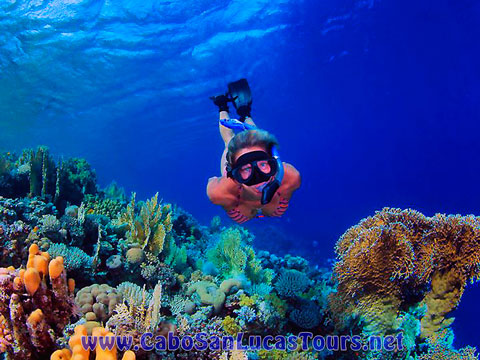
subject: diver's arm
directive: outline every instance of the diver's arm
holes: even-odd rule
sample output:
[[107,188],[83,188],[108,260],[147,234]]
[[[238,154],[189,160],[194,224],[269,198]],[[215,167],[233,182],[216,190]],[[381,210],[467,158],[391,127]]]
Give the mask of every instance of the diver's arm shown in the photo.
[[292,196],[293,192],[299,188],[301,184],[301,178],[300,174],[296,168],[291,165],[287,163],[283,163],[284,165],[284,177],[280,187],[277,191],[275,195],[279,197],[278,202],[274,210],[271,214],[271,216],[279,217],[283,215],[286,211],[288,209],[289,201]]
[[238,208],[239,202],[239,197],[238,195],[241,187],[232,180],[224,176],[222,177],[214,177],[210,178],[207,187],[207,194],[211,202],[222,207],[226,211],[228,216],[237,223],[241,224],[249,220]]
[[224,176],[220,177],[213,177],[209,179],[207,186],[207,195],[212,203],[229,209],[233,207],[238,203],[238,199],[236,195],[238,193],[239,187],[232,179],[231,179]]

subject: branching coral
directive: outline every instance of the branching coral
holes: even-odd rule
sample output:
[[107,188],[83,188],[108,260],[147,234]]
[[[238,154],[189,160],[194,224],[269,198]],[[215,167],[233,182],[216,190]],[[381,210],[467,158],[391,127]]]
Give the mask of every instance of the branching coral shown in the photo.
[[171,207],[169,204],[161,206],[161,202],[158,201],[158,193],[144,204],[141,207],[138,214],[135,209],[135,192],[127,208],[119,217],[116,221],[117,225],[125,225],[127,228],[127,239],[131,244],[138,245],[143,249],[147,250],[156,255],[162,253],[166,235],[172,230],[171,213]]
[[[469,216],[464,217],[439,215],[429,218],[416,211],[385,208],[351,228],[341,237],[336,246],[338,261],[335,266],[335,277],[338,283],[337,299],[332,298],[332,305],[340,306],[343,311],[356,313],[362,316],[371,326],[378,325],[380,331],[390,328],[399,309],[415,305],[423,299],[427,306],[427,313],[422,320],[422,336],[427,336],[451,324],[443,318],[457,306],[467,282],[476,280],[480,274],[480,218]],[[374,314],[384,314],[381,320]]]

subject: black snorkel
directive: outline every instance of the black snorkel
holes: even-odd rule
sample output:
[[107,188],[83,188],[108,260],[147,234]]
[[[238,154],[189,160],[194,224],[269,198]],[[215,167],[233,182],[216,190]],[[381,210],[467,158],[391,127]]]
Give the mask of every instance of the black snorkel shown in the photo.
[[272,200],[275,193],[281,185],[283,179],[284,173],[284,169],[283,164],[280,159],[279,153],[275,146],[273,146],[271,152],[272,150],[272,157],[276,160],[277,166],[277,172],[273,180],[266,184],[262,191],[261,205],[265,205],[267,204]]

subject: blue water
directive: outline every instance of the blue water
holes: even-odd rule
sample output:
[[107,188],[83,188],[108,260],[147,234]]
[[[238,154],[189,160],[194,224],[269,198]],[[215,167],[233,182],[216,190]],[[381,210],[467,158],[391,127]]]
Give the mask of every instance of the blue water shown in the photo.
[[[297,166],[304,180],[284,219],[253,221],[246,226],[257,234],[257,246],[304,255],[323,265],[332,256],[335,241],[349,227],[383,207],[411,207],[429,216],[437,212],[480,215],[479,158],[480,82],[480,2],[471,0],[460,1],[288,0],[211,1],[199,0],[172,1],[86,0],[25,1],[3,0],[0,4],[0,150],[10,151],[45,144],[58,156],[83,156],[96,168],[100,184],[106,185],[113,179],[143,199],[159,191],[165,201],[178,203],[205,224],[216,214],[228,223],[220,208],[210,204],[204,190],[209,176],[217,176],[223,144],[218,134],[216,110],[207,97],[226,91],[226,83],[247,76],[254,96],[253,116],[258,125],[275,133],[280,142],[282,159]],[[476,323],[480,320],[477,304],[480,294],[479,285],[468,287],[454,323],[458,345],[480,345]]]

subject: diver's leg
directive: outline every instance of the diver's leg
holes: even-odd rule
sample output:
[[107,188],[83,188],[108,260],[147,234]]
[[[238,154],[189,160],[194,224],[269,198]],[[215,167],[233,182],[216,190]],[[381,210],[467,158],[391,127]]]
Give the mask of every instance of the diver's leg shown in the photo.
[[[227,164],[226,155],[228,151],[228,144],[235,134],[234,134],[233,130],[230,129],[220,124],[219,123],[219,127],[220,133],[225,144],[225,148],[222,155],[221,160],[221,172],[222,176],[226,176],[226,166]],[[220,112],[220,119],[229,119],[229,115],[227,111],[224,111]],[[248,124],[256,127],[256,126],[251,117],[247,117],[245,121]]]
[[[226,176],[226,166],[227,162],[226,160],[226,156],[228,149],[228,144],[232,138],[233,138],[234,134],[233,130],[226,127],[219,123],[219,130],[222,138],[224,142],[225,146],[221,159],[221,172],[222,176]],[[228,112],[224,111],[220,111],[220,119],[228,119],[230,118]]]

